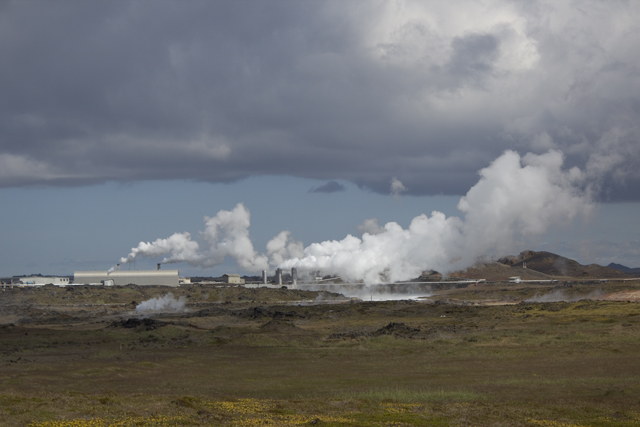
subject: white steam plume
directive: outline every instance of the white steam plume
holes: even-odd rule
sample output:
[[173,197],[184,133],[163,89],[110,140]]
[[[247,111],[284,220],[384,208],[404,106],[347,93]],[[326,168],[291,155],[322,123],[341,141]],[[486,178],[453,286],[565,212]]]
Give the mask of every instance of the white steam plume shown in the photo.
[[198,256],[199,244],[191,239],[190,233],[187,232],[183,233],[175,233],[167,239],[158,239],[151,243],[147,242],[140,242],[137,247],[133,248],[128,256],[120,259],[121,264],[131,262],[138,256],[153,257],[159,257],[168,254],[172,256],[164,258],[163,263],[167,263],[185,261],[192,263]]
[[480,171],[480,179],[458,203],[458,209],[464,214],[463,218],[446,216],[436,210],[429,216],[423,214],[414,218],[406,230],[393,221],[380,227],[375,219],[366,220],[359,228],[363,234],[361,239],[350,235],[339,241],[327,241],[312,244],[303,249],[302,243],[294,241],[288,231],[281,232],[268,243],[266,253],[259,254],[254,249],[249,237],[250,213],[240,202],[232,211],[221,211],[214,217],[205,217],[205,230],[200,233],[203,246],[192,240],[189,233],[177,233],[166,239],[159,239],[151,243],[140,242],[121,263],[130,262],[138,256],[158,257],[164,255],[163,263],[186,262],[195,266],[210,267],[220,264],[227,255],[235,258],[242,269],[255,272],[274,266],[310,271],[319,271],[323,274],[337,275],[348,281],[363,281],[368,284],[375,284],[406,280],[417,277],[425,270],[436,270],[444,274],[471,266],[481,257],[500,257],[508,254],[530,237],[544,234],[553,225],[570,221],[580,214],[588,212],[592,207],[587,176],[577,168],[563,169],[563,153],[553,150],[541,155],[528,154],[522,157],[514,151],[506,151],[489,166]]
[[282,231],[280,233],[267,243],[267,253],[271,265],[278,265],[289,259],[302,257],[304,254],[304,248],[303,243],[292,239],[289,231]]
[[176,233],[165,239],[158,239],[152,242],[140,242],[137,247],[133,248],[128,256],[120,259],[121,264],[131,262],[139,256],[156,258],[163,256],[162,263],[171,263],[186,262],[191,265],[207,268],[221,264],[226,256],[234,258],[242,269],[254,272],[268,269],[270,264],[275,265],[293,257],[303,257],[303,246],[301,242],[297,242],[292,239],[288,231],[281,232],[267,243],[267,254],[259,254],[255,251],[249,235],[250,215],[248,209],[241,202],[231,211],[221,210],[213,217],[204,217],[205,229],[200,234],[204,248],[196,241],[192,240],[190,233]]
[[514,249],[515,243],[524,238],[545,233],[551,225],[567,221],[590,209],[592,205],[588,192],[580,189],[586,179],[579,169],[562,170],[563,154],[554,150],[542,155],[528,154],[522,157],[513,151],[507,151],[486,168],[480,171],[480,179],[459,202],[458,209],[465,214],[464,218],[446,217],[443,213],[435,211],[429,216],[423,214],[413,219],[407,230],[394,222],[387,223],[380,234],[363,234],[362,239],[349,235],[341,241],[328,241],[312,244],[305,249],[303,258],[293,258],[281,264],[282,268],[296,267],[301,270],[319,270],[326,274],[336,274],[349,281],[363,280],[370,284],[384,283],[410,279],[419,276],[423,270],[433,269],[445,274],[472,265],[480,256],[502,256]]

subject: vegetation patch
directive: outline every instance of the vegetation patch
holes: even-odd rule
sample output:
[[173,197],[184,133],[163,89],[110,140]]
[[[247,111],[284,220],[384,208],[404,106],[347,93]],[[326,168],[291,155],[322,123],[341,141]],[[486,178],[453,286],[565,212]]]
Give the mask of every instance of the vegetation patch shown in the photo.
[[[146,318],[133,317],[131,301],[153,296],[152,290],[127,288],[123,296],[116,287],[106,292],[82,287],[53,297],[76,295],[88,300],[92,294],[106,301],[130,300],[126,306],[78,309],[77,302],[53,310],[37,301],[38,291],[30,292],[31,303],[17,306],[11,298],[0,301],[14,317],[0,328],[0,391],[0,418],[2,426],[245,426],[262,425],[405,426],[435,425],[450,426],[639,426],[640,368],[636,360],[640,350],[640,304],[614,301],[528,302],[515,304],[467,303],[448,292],[435,302],[398,301],[333,303],[324,305],[285,305],[285,289],[271,295],[276,302],[208,302],[216,289],[181,289],[193,306],[189,312],[156,313]],[[229,295],[266,298],[266,291],[241,294],[227,288]]]

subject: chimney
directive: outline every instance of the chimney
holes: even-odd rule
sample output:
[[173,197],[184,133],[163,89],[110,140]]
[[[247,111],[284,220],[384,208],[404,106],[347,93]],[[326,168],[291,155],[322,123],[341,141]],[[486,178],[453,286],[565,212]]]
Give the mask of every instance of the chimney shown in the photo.
[[160,270],[161,268],[161,263],[158,263],[157,266],[157,270]]

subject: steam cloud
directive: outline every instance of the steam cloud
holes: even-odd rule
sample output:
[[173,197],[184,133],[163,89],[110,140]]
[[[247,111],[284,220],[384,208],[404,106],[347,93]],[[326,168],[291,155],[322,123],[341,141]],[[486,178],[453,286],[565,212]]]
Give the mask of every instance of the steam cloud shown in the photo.
[[186,262],[191,265],[207,268],[221,264],[227,256],[233,257],[242,269],[254,272],[268,269],[270,265],[277,265],[290,258],[303,256],[303,244],[291,238],[290,232],[284,230],[267,243],[267,254],[258,254],[255,250],[249,236],[250,214],[247,208],[240,202],[232,211],[220,210],[215,217],[204,217],[205,230],[199,233],[204,241],[204,250],[197,241],[193,241],[189,232],[175,233],[167,239],[158,239],[153,242],[140,242],[137,247],[133,248],[128,256],[120,259],[121,264],[131,262],[139,256],[156,258],[164,255],[163,263],[173,263]]
[[[488,167],[480,171],[480,179],[459,202],[457,207],[464,214],[464,218],[448,217],[436,210],[429,216],[423,214],[413,219],[407,230],[394,222],[386,223],[383,232],[364,233],[362,239],[349,235],[340,241],[328,241],[312,244],[304,250],[304,257],[291,259],[281,264],[283,268],[295,267],[301,270],[319,270],[326,274],[335,274],[349,281],[363,280],[370,284],[386,283],[415,278],[428,269],[436,270],[444,274],[471,266],[482,256],[504,256],[524,239],[545,233],[551,225],[569,221],[592,207],[585,175],[578,169],[562,170],[563,154],[557,150],[540,155],[528,154],[523,157],[513,151],[507,151]],[[372,221],[364,225],[376,231]]]
[[186,300],[182,295],[179,299],[175,299],[172,293],[167,293],[165,296],[152,298],[143,302],[136,306],[136,312],[139,313],[149,311],[183,311],[185,308]]
[[[410,279],[419,276],[424,270],[436,270],[444,274],[471,266],[481,257],[504,256],[531,237],[544,234],[552,225],[570,221],[580,214],[589,211],[592,207],[588,176],[577,168],[562,169],[564,157],[560,151],[551,150],[545,154],[537,155],[530,153],[522,157],[514,151],[506,151],[489,166],[479,171],[480,179],[456,205],[465,218],[449,217],[437,211],[415,217],[407,229],[392,221],[381,227],[375,219],[366,220],[359,228],[363,234],[361,239],[348,234],[343,240],[314,243],[303,249],[302,243],[294,241],[288,231],[281,232],[268,243],[266,253],[258,254],[254,249],[249,236],[250,214],[243,204],[239,204],[231,211],[220,211],[214,218],[205,217],[205,230],[200,234],[206,245],[202,250],[199,243],[192,240],[189,233],[176,233],[166,239],[159,239],[151,243],[140,242],[121,263],[130,262],[138,256],[155,257],[164,256],[163,263],[186,262],[194,266],[211,267],[220,264],[227,255],[235,258],[242,269],[255,272],[277,266],[337,275],[348,281],[363,281],[369,284],[386,283]],[[392,193],[399,194],[402,190],[400,181],[396,180],[395,192],[392,183]]]

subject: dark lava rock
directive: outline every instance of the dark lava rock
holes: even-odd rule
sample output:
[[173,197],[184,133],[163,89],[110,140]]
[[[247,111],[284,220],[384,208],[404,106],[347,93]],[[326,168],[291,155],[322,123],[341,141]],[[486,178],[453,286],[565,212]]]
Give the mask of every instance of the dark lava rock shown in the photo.
[[135,318],[128,318],[130,319],[113,322],[107,327],[114,328],[120,328],[135,329],[147,331],[154,330],[169,324],[168,322],[159,321],[154,319],[146,318],[141,319]]
[[351,332],[341,333],[335,333],[328,336],[327,339],[353,339],[372,336],[372,334],[368,332],[364,331],[349,331]]
[[420,332],[420,328],[414,328],[406,325],[402,323],[391,322],[386,326],[379,329],[373,333],[374,336],[389,335],[410,336]]
[[249,316],[250,318],[255,319],[263,317],[270,317],[268,312],[269,311],[261,307],[254,307],[253,310]]
[[244,311],[233,312],[232,314],[244,317],[248,317],[252,319],[257,319],[267,317],[274,319],[284,319],[305,318],[305,316],[300,314],[293,310],[286,312],[281,311],[277,310],[271,310],[267,308],[261,307],[255,307],[248,312]]
[[344,333],[335,333],[328,336],[328,339],[350,339],[374,337],[386,335],[393,335],[400,338],[417,338],[421,331],[419,328],[414,328],[401,323],[392,322],[387,325],[373,332],[361,331],[351,331]]

